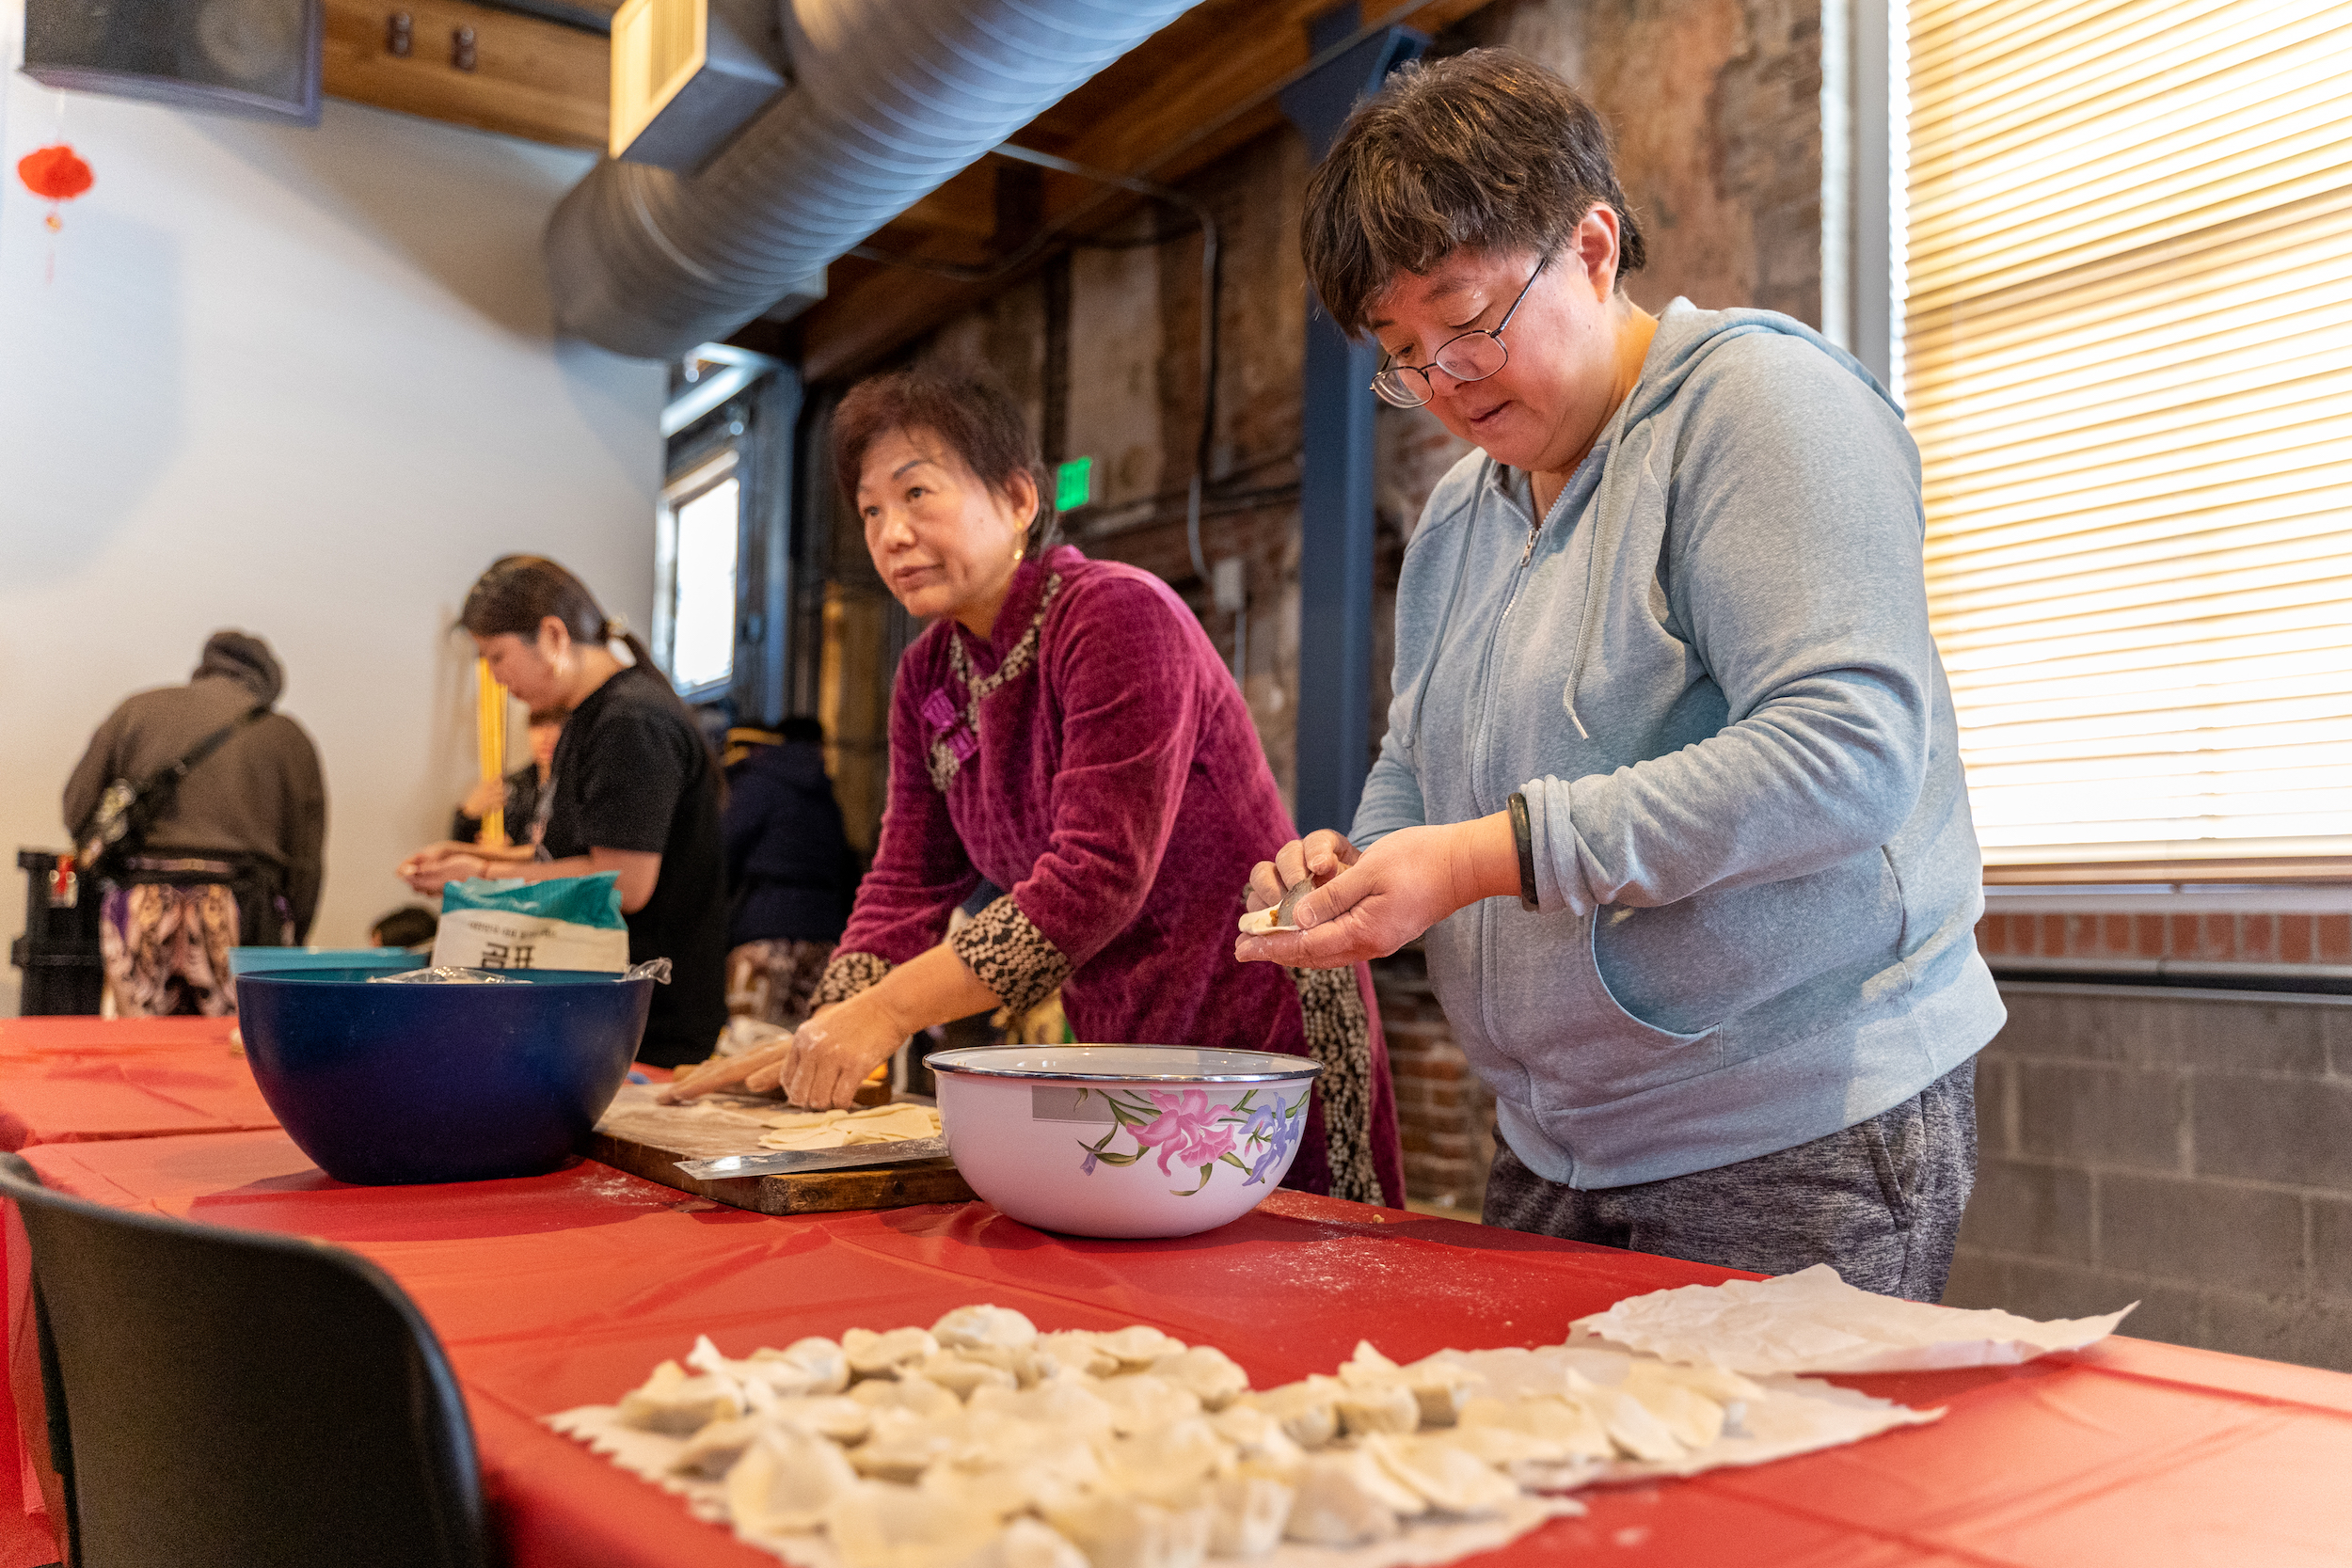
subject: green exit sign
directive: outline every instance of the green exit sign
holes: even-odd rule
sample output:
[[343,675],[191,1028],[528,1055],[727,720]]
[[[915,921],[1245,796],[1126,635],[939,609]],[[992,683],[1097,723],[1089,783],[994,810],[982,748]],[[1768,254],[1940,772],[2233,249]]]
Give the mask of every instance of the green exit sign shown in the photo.
[[1068,513],[1091,503],[1097,499],[1094,477],[1094,461],[1089,455],[1064,461],[1057,467],[1055,507],[1057,512]]

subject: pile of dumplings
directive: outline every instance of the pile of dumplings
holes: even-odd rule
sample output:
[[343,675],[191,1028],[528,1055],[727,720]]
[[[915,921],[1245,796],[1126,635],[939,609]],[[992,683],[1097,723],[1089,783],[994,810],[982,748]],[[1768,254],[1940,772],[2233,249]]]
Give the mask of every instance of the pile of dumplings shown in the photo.
[[1364,1342],[1337,1372],[1259,1392],[1220,1349],[1187,1345],[1152,1327],[1041,1333],[1020,1311],[976,1305],[952,1310],[930,1327],[808,1338],[733,1361],[702,1338],[684,1364],[665,1362],[617,1407],[620,1425],[684,1441],[671,1466],[679,1481],[717,1483],[738,1531],[757,1542],[823,1531],[846,1568],[1196,1568],[1206,1559],[1261,1558],[1285,1541],[1348,1548],[1394,1539],[1410,1522],[1492,1518],[1521,1503],[1522,1490],[1556,1490],[1584,1481],[1614,1459],[1668,1460],[1712,1444],[1758,1389],[1740,1376],[1702,1369],[1636,1362],[1622,1384],[1602,1388],[1565,1367],[1538,1392],[1487,1393],[1484,1376],[1455,1351],[1399,1366]]
[[834,1110],[787,1112],[761,1117],[762,1124],[771,1130],[758,1140],[763,1148],[785,1150],[824,1149],[940,1136],[941,1121],[936,1108],[910,1103],[894,1103],[852,1111]]

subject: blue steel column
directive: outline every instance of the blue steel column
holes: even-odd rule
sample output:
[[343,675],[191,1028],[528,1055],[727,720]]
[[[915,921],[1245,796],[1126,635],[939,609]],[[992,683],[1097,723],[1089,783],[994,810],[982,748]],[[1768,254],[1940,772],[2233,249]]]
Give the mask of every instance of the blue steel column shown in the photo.
[[[1310,309],[1305,349],[1303,425],[1300,651],[1296,741],[1295,818],[1301,832],[1350,827],[1369,766],[1375,511],[1374,396],[1368,386],[1378,366],[1378,350],[1370,342],[1350,342],[1319,309]],[[1411,29],[1391,26],[1285,89],[1280,100],[1286,114],[1304,135],[1317,163],[1327,154],[1355,103],[1379,86],[1393,67],[1419,55],[1429,40]],[[1353,2],[1317,20],[1310,29],[1317,54],[1345,39],[1361,26]]]

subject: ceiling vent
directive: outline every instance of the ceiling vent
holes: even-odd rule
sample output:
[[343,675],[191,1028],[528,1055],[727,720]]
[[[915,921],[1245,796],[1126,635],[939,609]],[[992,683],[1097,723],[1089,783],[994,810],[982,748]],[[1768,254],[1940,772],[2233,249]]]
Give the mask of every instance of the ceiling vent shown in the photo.
[[774,0],[626,0],[612,18],[612,107],[609,150],[612,156],[688,174],[702,166],[784,88],[781,31]]
[[179,107],[315,126],[320,115],[323,21],[321,0],[27,0],[24,72],[52,87],[141,99]]
[[1191,0],[779,0],[792,84],[689,176],[641,163],[637,153],[599,164],[563,200],[549,222],[545,247],[560,322],[565,332],[628,356],[672,360],[765,314],[774,320],[821,294],[828,265],[1195,3]]

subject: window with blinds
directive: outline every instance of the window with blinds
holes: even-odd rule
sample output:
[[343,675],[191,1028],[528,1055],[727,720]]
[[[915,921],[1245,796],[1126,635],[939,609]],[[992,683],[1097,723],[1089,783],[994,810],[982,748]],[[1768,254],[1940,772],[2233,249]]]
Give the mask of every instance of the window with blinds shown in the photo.
[[1934,628],[1952,680],[1977,824],[1992,879],[2244,877],[2343,870],[2324,858],[2352,854],[2352,4],[2342,0],[1918,0],[1910,6],[1904,393],[1925,468],[1928,578]]

